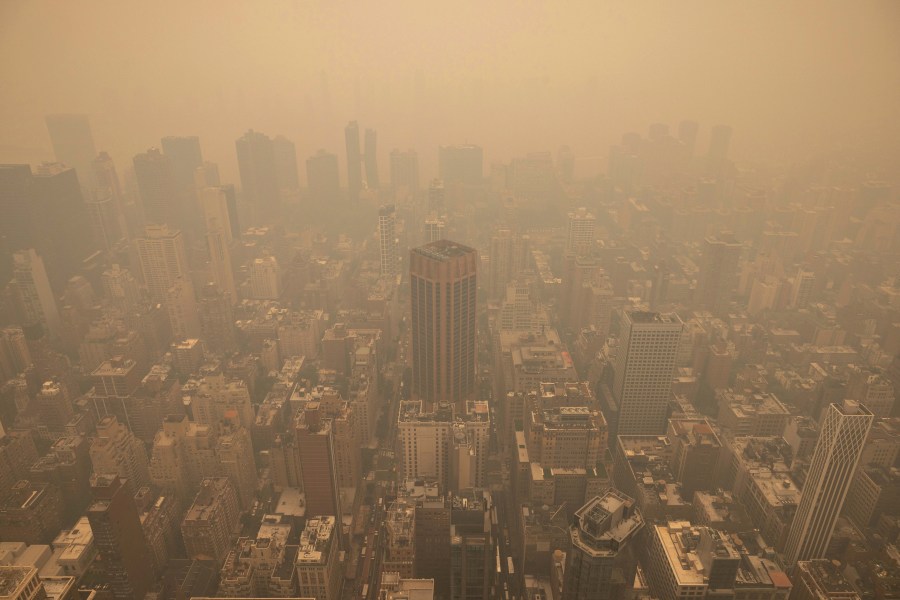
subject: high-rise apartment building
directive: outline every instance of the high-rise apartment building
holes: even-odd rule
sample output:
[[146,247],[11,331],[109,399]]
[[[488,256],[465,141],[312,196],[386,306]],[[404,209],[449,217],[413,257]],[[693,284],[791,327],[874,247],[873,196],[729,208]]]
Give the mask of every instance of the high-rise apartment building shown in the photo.
[[[694,527],[689,521],[670,521],[666,524],[649,526],[647,561],[644,566],[651,594],[661,600],[672,600],[700,598],[713,598],[735,595],[735,584],[742,558],[729,537],[712,528],[704,527]],[[780,581],[788,579],[780,572],[777,576]]]
[[724,233],[718,236],[707,237],[703,242],[698,286],[696,292],[696,298],[699,305],[710,310],[716,315],[724,315],[727,311],[733,295],[736,291],[739,272],[739,263],[742,249],[742,245],[729,233]]
[[201,290],[197,302],[201,336],[208,350],[214,353],[229,353],[237,350],[237,343],[232,306],[234,297],[221,290],[216,283],[209,282]]
[[147,453],[143,443],[123,424],[114,416],[107,416],[100,420],[97,426],[96,436],[91,440],[90,455],[94,473],[105,475],[118,475],[133,495],[141,488],[150,484],[150,478]]
[[194,559],[212,559],[220,562],[230,550],[231,535],[240,515],[238,497],[228,477],[210,477],[202,480],[198,491],[181,524],[181,530],[187,556]]
[[424,242],[427,244],[446,239],[446,222],[443,217],[431,216],[424,221]]
[[55,114],[46,116],[46,123],[55,155],[57,161],[75,169],[81,186],[83,190],[91,190],[94,184],[93,177],[92,162],[96,154],[90,123],[87,115],[72,114]]
[[441,402],[455,403],[461,409],[475,392],[476,330],[476,284],[477,252],[473,249],[448,240],[440,240],[412,250],[410,254],[412,355],[413,360],[412,393],[416,397],[424,400],[428,406]]
[[173,337],[177,340],[196,339],[201,335],[200,323],[193,286],[190,280],[179,279],[167,290],[165,304]]
[[263,300],[274,300],[279,298],[280,292],[280,269],[277,260],[273,255],[254,259],[250,265],[249,271],[250,281],[250,294],[252,298]]
[[670,399],[673,375],[684,323],[676,314],[633,311],[621,311],[620,338],[614,369],[614,382],[613,395],[618,405],[619,415],[616,430],[619,435],[657,435],[665,432],[668,403]]
[[784,552],[787,565],[799,561],[824,558],[838,517],[841,512],[873,420],[872,412],[854,400],[846,400],[841,404],[832,403],[826,410],[821,422],[820,433],[803,488],[799,505],[791,526]]
[[362,157],[360,147],[359,127],[357,121],[351,121],[345,128],[345,139],[347,163],[348,175],[348,186],[350,201],[358,201],[362,187]]
[[583,255],[588,254],[593,247],[595,237],[596,217],[585,208],[581,208],[576,211],[570,212],[568,216],[566,252],[578,255]]
[[507,285],[524,270],[527,264],[527,258],[529,251],[529,236],[515,235],[510,229],[502,228],[491,238],[490,252],[489,257],[488,291],[490,298],[495,299],[500,298],[506,294]]
[[116,600],[130,600],[143,597],[155,578],[152,554],[146,542],[135,502],[129,490],[117,476],[93,475],[91,483],[93,501],[87,511],[95,546],[104,565],[105,580]]
[[426,211],[427,214],[442,214],[446,207],[445,204],[446,198],[444,181],[440,179],[433,179],[429,185],[427,194]]
[[644,526],[644,522],[632,499],[611,488],[602,496],[596,496],[575,512],[575,518],[569,529],[571,547],[566,558],[565,581],[563,588],[563,600],[616,600],[623,597],[623,592],[631,588],[637,565],[638,536]]
[[402,450],[403,475],[405,479],[425,478],[439,482],[446,488],[450,478],[450,455],[448,446],[452,431],[453,412],[452,407],[446,404],[438,404],[433,411],[424,411],[421,399],[401,402],[398,426],[398,434]]
[[381,272],[383,276],[391,277],[396,275],[399,267],[398,262],[398,247],[396,231],[396,210],[394,205],[384,205],[379,209],[378,218],[378,225],[379,245]]
[[137,250],[144,282],[151,299],[158,302],[164,302],[168,291],[178,280],[189,280],[189,267],[183,239],[181,232],[166,225],[151,225],[145,228],[145,236],[136,239]]
[[330,515],[322,516],[314,513],[308,517],[305,528],[301,533],[295,564],[298,584],[296,596],[314,598],[321,600],[337,600],[340,596],[342,573],[339,557],[340,541],[340,519]]

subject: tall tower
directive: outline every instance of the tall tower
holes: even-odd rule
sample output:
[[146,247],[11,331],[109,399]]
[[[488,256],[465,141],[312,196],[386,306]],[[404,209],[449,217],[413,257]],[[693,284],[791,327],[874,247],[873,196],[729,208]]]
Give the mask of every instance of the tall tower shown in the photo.
[[145,285],[152,299],[159,302],[165,301],[168,290],[180,279],[185,281],[189,281],[189,268],[181,231],[172,229],[165,225],[152,225],[145,228],[145,236],[136,240],[138,255]]
[[632,311],[622,311],[619,344],[615,365],[613,393],[619,407],[617,435],[660,435],[665,432],[668,402],[671,394],[672,380],[683,327],[683,323],[676,314]]
[[295,441],[298,457],[302,467],[301,471],[302,485],[306,495],[306,505],[311,514],[341,516],[340,497],[335,470],[334,439],[331,421],[324,418],[323,410],[318,402],[308,402],[304,408],[299,411],[295,424]]
[[[4,217],[0,220],[0,239],[5,250],[11,251],[29,247],[34,245],[32,230],[32,196],[33,178],[31,169],[29,165],[0,165],[0,209]],[[9,272],[2,274],[5,280]]]
[[32,249],[15,252],[13,259],[13,286],[25,326],[39,323],[43,325],[51,335],[59,335],[61,323],[57,305],[41,257]]
[[195,170],[203,165],[203,161],[199,138],[195,136],[169,136],[161,139],[162,150],[165,156],[169,158],[174,179],[179,190],[192,190],[194,186],[194,178]]
[[704,239],[697,292],[697,299],[699,304],[715,313],[720,315],[726,312],[737,284],[739,262],[742,246],[729,232],[721,235],[708,237]]
[[307,159],[306,165],[308,188],[310,199],[315,203],[326,206],[332,202],[337,202],[340,197],[339,168],[337,156],[320,149],[317,154]]
[[68,279],[82,268],[82,261],[97,250],[90,235],[85,235],[90,229],[83,193],[74,170],[58,163],[43,163],[35,170],[33,181],[32,231],[35,236],[35,247],[45,260],[49,279],[55,290],[60,291]]
[[566,252],[578,255],[583,255],[589,253],[592,247],[594,242],[596,219],[594,215],[588,212],[586,208],[581,208],[576,211],[568,213],[567,239]]
[[396,211],[394,205],[384,205],[379,209],[378,222],[379,244],[380,255],[381,275],[386,276],[393,276],[397,274],[398,268],[398,257],[396,231]]
[[440,177],[448,184],[478,185],[482,183],[483,177],[483,150],[480,146],[470,145],[462,145],[458,146],[439,146],[439,169]]
[[844,400],[842,404],[831,403],[825,413],[820,432],[800,501],[785,547],[785,563],[792,565],[799,561],[823,558],[830,541],[837,519],[841,511],[874,418],[872,413],[864,406],[853,400]]
[[412,388],[414,397],[424,400],[429,407],[438,402],[453,402],[461,413],[466,401],[475,393],[476,355],[476,284],[477,252],[473,249],[448,240],[440,240],[412,250],[410,260],[413,375]]
[[279,203],[279,190],[275,154],[275,148],[272,140],[265,134],[250,130],[235,142],[243,197],[255,207],[257,216],[266,217],[276,213]]
[[345,127],[345,138],[347,159],[348,177],[348,185],[350,200],[355,201],[359,200],[362,178],[362,159],[360,149],[359,127],[357,121],[352,121]]
[[86,512],[94,537],[94,542],[104,566],[105,578],[116,600],[127,600],[144,597],[155,577],[152,567],[153,559],[145,539],[137,509],[129,490],[117,476],[95,475],[90,482],[94,500]]
[[224,189],[220,187],[207,187],[200,192],[201,207],[203,211],[207,237],[207,242],[210,259],[211,273],[214,281],[222,291],[228,295],[233,303],[237,300],[237,296],[229,246],[233,238],[227,195]]
[[366,129],[364,141],[365,145],[365,152],[364,156],[366,179],[368,189],[373,190],[379,189],[379,176],[377,162],[377,134],[375,130],[370,129]]
[[122,236],[130,239],[130,232],[123,193],[114,162],[107,152],[100,152],[92,163],[94,183],[94,196],[111,198],[114,204],[118,221],[118,229]]
[[396,194],[408,195],[414,199],[418,193],[419,185],[419,173],[417,153],[413,150],[403,151],[396,149],[391,152],[390,159],[391,184]]
[[634,500],[610,488],[603,496],[595,497],[575,512],[574,522],[569,529],[571,549],[567,555],[563,600],[617,600],[624,591],[631,588],[637,564],[636,555],[637,538],[644,525],[643,518],[634,505]]
[[93,188],[93,177],[92,162],[96,153],[89,120],[87,115],[71,114],[56,114],[46,116],[46,123],[55,155],[57,161],[65,164],[75,169],[81,186],[83,190],[89,190]]
[[135,174],[142,202],[144,220],[146,224],[169,224],[178,227],[182,222],[181,208],[179,204],[179,194],[170,159],[156,148],[151,148],[145,153],[136,155],[133,160]]
[[272,140],[273,146],[277,181],[280,192],[296,193],[299,188],[299,182],[295,144],[284,136],[279,135]]

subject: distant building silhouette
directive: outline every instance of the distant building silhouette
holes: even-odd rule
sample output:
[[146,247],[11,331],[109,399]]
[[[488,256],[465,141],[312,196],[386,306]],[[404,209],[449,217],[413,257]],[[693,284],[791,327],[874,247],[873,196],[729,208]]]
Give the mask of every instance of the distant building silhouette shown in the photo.
[[97,153],[95,148],[88,115],[70,114],[54,114],[46,116],[46,124],[57,161],[75,169],[82,189],[87,192],[93,189],[94,184],[92,163]]
[[362,186],[362,159],[360,147],[359,127],[357,121],[351,121],[345,128],[345,139],[347,163],[348,175],[348,183],[349,197],[351,201],[359,201],[360,193]]

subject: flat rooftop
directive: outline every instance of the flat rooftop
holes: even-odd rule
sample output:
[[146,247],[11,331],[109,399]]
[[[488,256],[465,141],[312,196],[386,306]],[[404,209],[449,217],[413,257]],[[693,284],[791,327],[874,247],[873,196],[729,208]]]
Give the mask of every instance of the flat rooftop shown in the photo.
[[446,261],[465,256],[477,252],[473,248],[448,240],[438,240],[414,249],[413,248],[412,252],[433,260],[440,261]]

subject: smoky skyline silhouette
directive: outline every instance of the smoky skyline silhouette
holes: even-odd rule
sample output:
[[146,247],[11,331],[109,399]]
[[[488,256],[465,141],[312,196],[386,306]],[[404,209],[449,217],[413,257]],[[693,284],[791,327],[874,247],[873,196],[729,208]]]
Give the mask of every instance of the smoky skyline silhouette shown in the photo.
[[728,123],[737,132],[731,152],[735,160],[772,165],[849,152],[862,153],[888,165],[897,152],[900,129],[900,8],[895,2],[687,3],[674,4],[497,2],[487,3],[400,2],[388,4],[269,2],[263,4],[165,1],[139,4],[27,2],[15,0],[0,5],[0,67],[7,85],[0,101],[3,126],[0,161],[33,163],[53,158],[43,116],[53,113],[89,114],[97,145],[123,164],[167,135],[198,135],[207,158],[220,164],[225,179],[237,179],[234,140],[249,128],[294,140],[300,163],[321,148],[341,154],[343,125],[353,119],[378,131],[381,150],[415,148],[424,173],[435,173],[439,144],[477,143],[485,148],[485,164],[569,144],[576,157],[576,174],[587,177],[605,171],[609,149],[626,131],[646,132],[647,123],[700,122],[700,147],[706,147],[711,126]]

